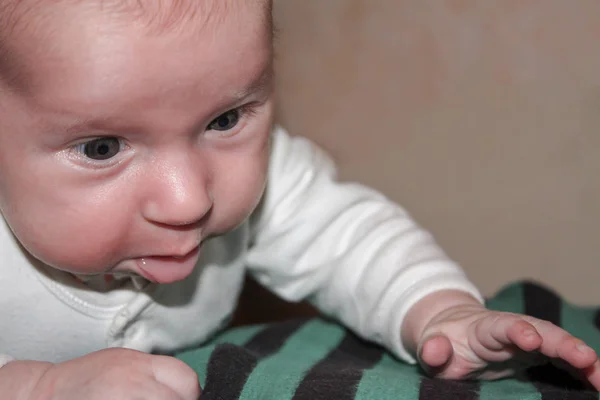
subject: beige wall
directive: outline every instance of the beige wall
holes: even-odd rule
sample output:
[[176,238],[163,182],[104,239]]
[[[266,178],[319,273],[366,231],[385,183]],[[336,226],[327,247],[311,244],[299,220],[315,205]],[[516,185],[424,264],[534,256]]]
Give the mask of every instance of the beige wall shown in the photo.
[[311,137],[331,152],[338,161],[344,178],[356,179],[376,187],[404,205],[423,224],[433,231],[447,251],[464,266],[474,281],[488,294],[511,280],[532,276],[554,287],[574,301],[600,303],[600,99],[600,2],[593,0],[277,0],[275,12],[279,26],[278,57],[280,120],[293,133]]

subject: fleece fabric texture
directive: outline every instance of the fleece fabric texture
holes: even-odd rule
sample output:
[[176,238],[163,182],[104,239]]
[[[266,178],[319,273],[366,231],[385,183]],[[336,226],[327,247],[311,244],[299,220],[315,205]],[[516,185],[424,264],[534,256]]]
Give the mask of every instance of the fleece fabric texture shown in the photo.
[[[317,318],[256,326],[247,326],[226,331],[206,346],[180,353],[176,356],[191,366],[198,372],[203,391],[202,400],[258,399],[265,400],[307,399],[374,400],[518,400],[584,400],[599,399],[599,394],[549,363],[529,368],[517,377],[491,382],[448,381],[428,378],[417,367],[402,363],[379,347],[366,343],[339,325],[324,319]],[[571,305],[550,289],[532,282],[519,282],[508,286],[487,302],[491,309],[523,313],[548,320],[567,329],[600,352],[600,307],[582,307]]]

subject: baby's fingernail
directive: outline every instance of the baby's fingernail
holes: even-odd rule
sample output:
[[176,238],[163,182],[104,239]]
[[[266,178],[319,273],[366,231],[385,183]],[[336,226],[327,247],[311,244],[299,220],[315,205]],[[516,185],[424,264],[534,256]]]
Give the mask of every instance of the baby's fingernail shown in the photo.
[[576,349],[581,352],[583,353],[587,353],[595,351],[584,343],[580,343],[576,345]]

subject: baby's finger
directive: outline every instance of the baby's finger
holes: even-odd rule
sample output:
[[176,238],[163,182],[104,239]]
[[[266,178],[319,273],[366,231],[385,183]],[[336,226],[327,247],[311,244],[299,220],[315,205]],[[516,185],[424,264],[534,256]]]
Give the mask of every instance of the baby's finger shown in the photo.
[[600,391],[600,361],[597,360],[592,366],[585,368],[583,372],[590,383],[591,384],[593,385],[596,390]]
[[501,361],[508,358],[512,358],[514,345],[515,346],[527,352],[534,351],[540,347],[542,343],[542,338],[531,324],[525,321],[517,315],[506,313],[500,313],[492,317],[480,321],[476,328],[475,335],[480,345],[490,353],[485,356],[492,358],[488,361]]
[[562,359],[577,368],[583,369],[592,366],[598,359],[596,352],[579,339],[577,339],[561,328],[547,321],[539,320],[535,320],[530,321],[542,338],[542,344],[539,349],[541,353],[549,357]]
[[446,336],[440,335],[435,335],[425,340],[420,351],[420,358],[425,368],[436,369],[443,367],[451,358],[453,354],[453,348],[451,342]]
[[505,332],[508,342],[512,343],[522,350],[528,352],[538,350],[543,344],[543,338],[533,325],[526,321],[521,319],[520,319],[511,324]]
[[163,384],[179,395],[182,400],[196,400],[200,395],[201,391],[196,373],[191,368],[181,361],[172,357],[164,356],[153,356],[152,361],[154,375],[157,381]]
[[166,386],[162,385],[155,385],[148,388],[148,393],[146,393],[141,397],[135,397],[138,398],[142,398],[146,400],[185,400],[178,393]]

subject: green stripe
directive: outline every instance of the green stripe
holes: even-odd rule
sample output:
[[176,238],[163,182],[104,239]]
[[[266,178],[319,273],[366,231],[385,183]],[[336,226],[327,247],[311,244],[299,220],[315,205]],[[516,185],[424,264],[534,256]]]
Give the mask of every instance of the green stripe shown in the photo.
[[299,330],[296,334],[289,338],[285,344],[277,353],[262,360],[256,367],[248,379],[239,400],[251,399],[252,400],[264,398],[283,399],[288,399],[292,398],[297,387],[306,372],[315,364],[323,358],[333,349],[337,346],[344,336],[344,329],[336,325],[316,320],[308,323]]
[[264,326],[260,326],[252,326],[234,329],[226,332],[217,337],[206,345],[202,347],[177,354],[176,357],[190,366],[197,373],[201,385],[205,386],[207,365],[212,352],[218,344],[229,343],[236,345],[241,346],[253,337],[256,333],[264,328]]
[[524,302],[524,296],[523,285],[518,285],[512,285],[502,288],[499,293],[487,302],[488,308],[495,310],[524,314],[525,307]]
[[597,308],[587,307],[577,307],[569,304],[563,301],[562,305],[561,314],[562,327],[570,333],[584,341],[598,352],[600,352],[600,337],[599,332],[594,323]]
[[503,400],[507,399],[524,400],[541,400],[542,396],[539,392],[531,383],[522,382],[512,379],[514,380],[482,381],[480,387],[480,400]]
[[371,369],[365,371],[361,380],[354,400],[415,400],[419,398],[420,377],[415,367],[400,362],[386,354],[379,363]]

